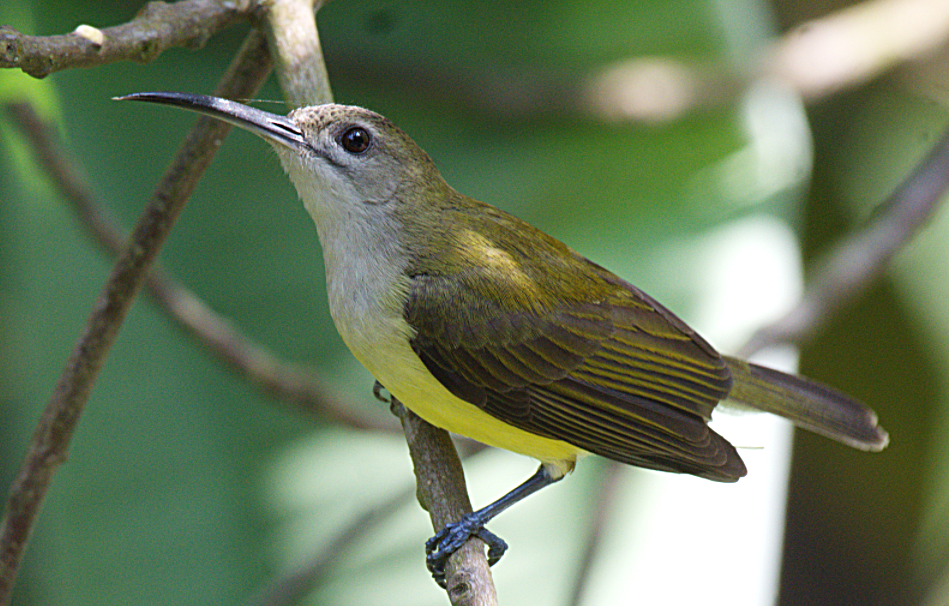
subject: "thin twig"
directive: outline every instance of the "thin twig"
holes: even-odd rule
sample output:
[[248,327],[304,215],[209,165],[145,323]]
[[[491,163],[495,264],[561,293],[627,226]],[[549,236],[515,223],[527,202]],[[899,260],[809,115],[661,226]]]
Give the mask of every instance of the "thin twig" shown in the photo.
[[92,67],[124,60],[147,62],[154,60],[169,47],[200,48],[217,31],[249,18],[258,10],[258,2],[251,0],[184,0],[176,3],[154,2],[147,4],[134,19],[121,25],[100,29],[87,25],[82,25],[70,34],[49,36],[31,36],[23,34],[6,25],[0,28],[0,68],[17,68],[34,77],[41,78],[60,70],[81,67]]
[[[115,265],[68,360],[61,376],[36,428],[33,438],[13,483],[0,529],[0,604],[9,604],[13,587],[30,535],[55,472],[66,459],[70,441],[99,372],[135,297],[145,282],[145,276],[180,212],[230,127],[222,122],[201,117],[190,133],[135,227],[130,243]],[[217,96],[245,98],[256,94],[271,69],[264,36],[252,31],[216,92]]]
[[330,572],[338,557],[342,554],[359,539],[384,522],[388,520],[407,503],[415,491],[410,489],[397,492],[384,501],[366,511],[341,531],[329,545],[298,570],[275,581],[262,589],[248,600],[248,606],[287,606],[297,603],[317,586]]
[[584,552],[580,560],[570,599],[566,603],[571,606],[580,606],[589,581],[593,566],[600,549],[604,532],[608,527],[614,512],[613,508],[621,475],[622,465],[614,461],[605,461],[606,469],[601,473],[596,493],[596,501]]
[[907,244],[938,208],[949,187],[949,129],[926,157],[891,195],[873,221],[866,229],[840,244],[819,263],[817,273],[810,281],[803,296],[790,312],[772,324],[757,331],[740,351],[740,355],[748,356],[766,347],[779,343],[800,342],[815,334],[836,312],[862,292],[885,270],[893,256]]
[[[146,289],[158,302],[161,308],[201,343],[241,374],[282,400],[293,403],[309,413],[323,415],[334,421],[354,428],[393,431],[397,425],[381,415],[375,418],[359,414],[315,379],[312,370],[281,361],[207,306],[204,301],[180,283],[156,263],[149,272],[146,281]],[[82,226],[102,249],[114,256],[121,253],[125,239],[97,199],[80,167],[79,161],[68,153],[53,125],[42,120],[30,103],[13,103],[5,106],[29,141],[39,164],[46,172],[75,212]]]
[[[462,516],[472,511],[460,460],[448,433],[429,424],[392,398],[393,413],[401,419],[415,472],[419,502],[429,513],[435,531],[439,530],[447,524],[460,520]],[[447,592],[452,606],[497,606],[497,597],[482,540],[473,537],[449,558],[446,577]]]

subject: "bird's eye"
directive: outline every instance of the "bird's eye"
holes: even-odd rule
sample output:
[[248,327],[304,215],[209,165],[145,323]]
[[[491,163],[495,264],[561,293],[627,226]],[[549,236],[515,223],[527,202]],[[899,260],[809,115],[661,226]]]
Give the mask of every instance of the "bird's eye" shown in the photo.
[[354,154],[360,154],[370,147],[371,140],[371,136],[367,130],[361,127],[356,126],[345,131],[340,138],[340,143],[345,150]]

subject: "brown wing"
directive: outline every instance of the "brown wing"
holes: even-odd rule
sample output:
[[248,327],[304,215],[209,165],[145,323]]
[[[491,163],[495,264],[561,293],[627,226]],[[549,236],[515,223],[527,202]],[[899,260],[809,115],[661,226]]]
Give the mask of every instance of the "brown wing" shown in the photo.
[[745,467],[734,448],[706,425],[713,407],[728,394],[732,380],[727,365],[717,353],[678,318],[642,292],[588,261],[590,270],[611,284],[608,295],[595,302],[572,301],[547,310],[538,304],[528,311],[511,312],[501,301],[474,295],[465,281],[421,273],[414,275],[404,315],[416,332],[411,345],[433,375],[456,396],[525,431],[565,441],[580,448],[621,462],[655,469],[688,473],[720,481],[734,481],[745,474]]

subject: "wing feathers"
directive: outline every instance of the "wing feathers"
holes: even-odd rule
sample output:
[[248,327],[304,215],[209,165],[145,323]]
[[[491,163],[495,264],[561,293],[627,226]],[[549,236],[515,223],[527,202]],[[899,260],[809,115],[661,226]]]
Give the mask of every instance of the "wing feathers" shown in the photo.
[[594,384],[601,382],[615,389],[642,397],[652,398],[674,408],[695,413],[708,420],[715,404],[726,395],[727,378],[704,372],[700,369],[677,367],[660,357],[628,348],[622,353],[611,349],[609,342],[595,355],[587,359],[584,365],[575,371],[576,376],[581,377]]
[[[547,433],[556,435],[557,428],[571,427],[586,449],[591,452],[630,464],[672,471],[686,471],[722,481],[733,481],[744,474],[744,467],[733,447],[703,423],[683,420],[677,426],[681,429],[687,424],[692,426],[687,431],[695,440],[684,440],[683,436],[670,433],[668,429],[621,413],[618,407],[612,411],[589,405],[590,401],[583,394],[584,389],[575,390],[577,385],[565,385],[562,381],[551,389],[532,394],[532,398],[547,405],[537,407],[531,418],[533,424]],[[600,394],[594,401],[603,401]],[[578,406],[577,401],[588,404]]]
[[[470,309],[447,315],[436,297],[439,277],[415,275],[404,314],[416,332],[411,345],[435,377],[456,396],[479,407],[496,418],[534,434],[562,440],[586,450],[624,462],[657,469],[685,472],[730,482],[744,474],[744,466],[733,447],[705,425],[715,405],[729,393],[731,374],[723,359],[672,314],[622,281],[608,284],[613,291],[592,301],[558,302],[557,309],[546,309],[537,301],[532,309],[505,313],[503,304],[476,298]],[[456,293],[452,304],[472,300]],[[459,289],[455,281],[446,290]]]

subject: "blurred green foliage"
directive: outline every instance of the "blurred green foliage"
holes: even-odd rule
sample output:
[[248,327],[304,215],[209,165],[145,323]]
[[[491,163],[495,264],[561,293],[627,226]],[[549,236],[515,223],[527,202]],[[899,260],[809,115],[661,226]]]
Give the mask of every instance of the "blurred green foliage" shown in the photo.
[[[688,318],[700,304],[685,272],[672,271],[662,255],[739,213],[723,191],[702,186],[709,172],[747,143],[737,104],[702,111],[659,126],[605,124],[564,114],[508,115],[458,93],[473,81],[484,87],[536,77],[576,78],[633,55],[665,55],[692,61],[726,61],[775,32],[765,3],[597,0],[590,2],[334,0],[318,16],[336,100],[367,106],[391,118],[427,149],[455,188],[521,216],[624,275]],[[66,464],[56,477],[20,577],[15,604],[139,604],[240,603],[269,580],[307,561],[371,504],[412,487],[411,467],[400,439],[327,426],[270,399],[219,363],[145,298],[135,304],[91,398]],[[792,474],[780,604],[906,604],[921,601],[946,570],[949,487],[945,444],[949,365],[949,313],[940,294],[949,289],[948,216],[943,211],[897,261],[893,271],[802,350],[802,371],[873,403],[894,441],[882,456],[849,452],[812,436],[799,436]],[[165,247],[161,262],[234,324],[284,357],[306,363],[359,406],[372,406],[371,379],[350,357],[329,320],[316,233],[272,153],[254,137],[235,132],[226,142]],[[4,116],[0,192],[0,486],[8,486],[52,387],[110,267],[33,162],[22,140]],[[11,70],[0,74],[0,100],[30,99],[55,123],[120,225],[131,226],[193,118],[183,113],[111,102],[111,96],[149,89],[210,93],[248,29],[244,26],[220,33],[199,51],[171,50],[149,65],[127,63],[59,73],[39,82]],[[946,107],[921,95],[909,76],[895,74],[809,108],[814,168],[807,187],[783,193],[773,210],[796,223],[808,261],[863,222],[944,129]],[[427,518],[408,496],[393,518],[336,560],[310,601],[325,604],[446,604],[421,565]],[[580,554],[600,462],[537,498],[542,516],[520,538],[509,572],[537,603],[565,604],[573,578],[546,572],[548,564],[568,573]],[[121,2],[9,0],[0,9],[0,21],[30,34],[68,33],[82,22],[103,27],[131,19],[137,7]],[[486,452],[466,467],[472,476],[485,469],[503,487],[526,477],[533,464]],[[712,565],[741,583],[741,573],[714,557],[715,546],[701,545]],[[474,484],[473,502],[486,503],[500,492]],[[272,80],[259,97],[277,101],[281,96]],[[282,113],[280,102],[258,106]],[[736,29],[753,38],[736,43]]]

